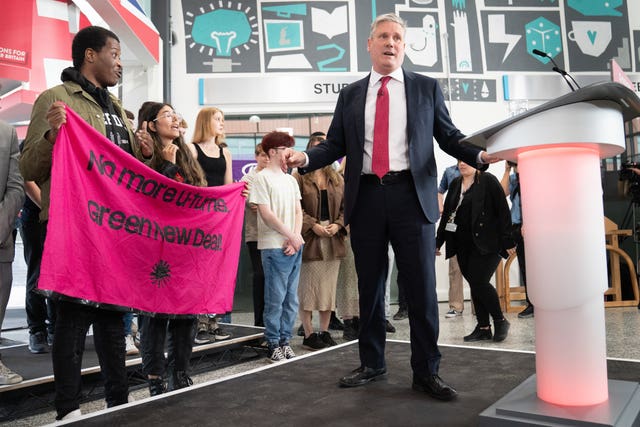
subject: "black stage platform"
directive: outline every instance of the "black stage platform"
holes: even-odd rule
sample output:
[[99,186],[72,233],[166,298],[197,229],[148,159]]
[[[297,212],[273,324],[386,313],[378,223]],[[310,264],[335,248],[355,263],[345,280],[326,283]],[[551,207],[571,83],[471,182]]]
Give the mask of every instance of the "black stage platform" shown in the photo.
[[[44,412],[53,410],[54,387],[51,357],[51,353],[39,354],[30,354],[27,344],[22,342],[15,345],[8,345],[1,348],[3,362],[21,375],[25,381],[12,385],[0,386],[0,422],[11,421]],[[263,328],[230,324],[221,324],[224,330],[232,334],[230,339],[194,346],[191,362],[191,371],[194,375],[254,359],[264,357],[265,351],[260,345],[263,335]],[[87,337],[83,359],[83,379],[82,402],[104,399],[103,384],[91,334]],[[127,356],[127,362],[130,390],[147,387],[141,368],[141,356]]]
[[[26,342],[5,346],[1,350],[3,363],[22,376],[25,381],[12,385],[0,386],[0,394],[9,391],[39,385],[44,383],[53,382],[53,371],[50,353],[36,354],[30,354]],[[233,334],[229,339],[201,345],[194,345],[193,352],[196,359],[200,353],[220,350],[235,346],[240,346],[252,343],[258,343],[263,337],[264,328],[220,323],[224,330]],[[98,361],[91,334],[87,337],[83,359],[83,375],[91,374],[100,372]],[[127,356],[127,367],[133,367],[141,365],[141,356]]]
[[[429,398],[426,394],[411,390],[410,350],[408,342],[388,341],[386,354],[389,374],[387,379],[356,388],[342,389],[337,386],[338,378],[358,365],[358,348],[355,342],[308,354],[277,365],[271,365],[265,360],[265,368],[257,369],[232,378],[199,385],[154,398],[99,412],[82,418],[74,424],[86,426],[116,425],[120,426],[155,425],[188,426],[224,425],[233,426],[405,426],[429,425],[436,426],[472,426],[478,424],[478,415],[488,407],[535,372],[534,354],[520,352],[441,346],[443,357],[440,375],[459,390],[459,398],[451,402],[442,402]],[[636,382],[640,377],[640,363],[630,361],[608,360],[609,378]]]

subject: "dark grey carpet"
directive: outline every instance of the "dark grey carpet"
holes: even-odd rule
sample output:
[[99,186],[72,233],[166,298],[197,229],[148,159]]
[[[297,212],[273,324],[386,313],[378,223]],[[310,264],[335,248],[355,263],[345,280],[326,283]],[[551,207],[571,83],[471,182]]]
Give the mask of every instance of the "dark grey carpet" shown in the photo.
[[[472,426],[478,423],[477,415],[535,372],[534,354],[449,347],[441,347],[443,358],[440,375],[459,390],[459,398],[452,402],[439,402],[411,389],[410,351],[408,343],[388,342],[387,349],[388,378],[359,388],[343,389],[337,387],[338,378],[358,365],[357,345],[353,344],[258,372],[200,388],[81,421],[80,425],[141,425],[201,426],[216,425],[239,426],[416,426],[420,425],[443,426]],[[609,361],[609,378],[636,381],[640,380],[640,363]]]

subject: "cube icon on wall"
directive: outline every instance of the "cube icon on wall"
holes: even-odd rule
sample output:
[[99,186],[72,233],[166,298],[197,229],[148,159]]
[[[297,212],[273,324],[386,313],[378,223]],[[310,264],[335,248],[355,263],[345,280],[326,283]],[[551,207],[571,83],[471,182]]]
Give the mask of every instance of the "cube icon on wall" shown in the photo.
[[562,42],[560,34],[560,27],[556,24],[543,17],[539,17],[525,25],[527,49],[528,53],[545,64],[549,62],[550,58],[537,56],[530,53],[534,48],[548,53],[552,58],[562,52]]

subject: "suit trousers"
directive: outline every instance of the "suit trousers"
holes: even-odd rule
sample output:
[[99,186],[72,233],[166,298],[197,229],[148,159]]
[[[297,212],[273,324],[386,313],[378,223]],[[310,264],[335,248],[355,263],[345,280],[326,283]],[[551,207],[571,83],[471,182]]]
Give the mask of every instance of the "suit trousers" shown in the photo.
[[411,364],[414,374],[421,376],[437,374],[441,357],[437,344],[439,329],[438,309],[435,276],[435,225],[428,222],[420,205],[411,174],[406,174],[402,179],[396,180],[391,184],[384,185],[373,175],[362,175],[354,212],[351,218],[351,240],[358,277],[360,320],[359,346],[361,366],[377,369],[385,367],[384,353],[386,336],[385,325],[385,282],[389,268],[388,257],[388,245],[390,241],[395,253],[398,278],[406,294],[411,332]]
[[12,262],[0,262],[0,330],[3,322],[11,291],[13,278],[12,271]]

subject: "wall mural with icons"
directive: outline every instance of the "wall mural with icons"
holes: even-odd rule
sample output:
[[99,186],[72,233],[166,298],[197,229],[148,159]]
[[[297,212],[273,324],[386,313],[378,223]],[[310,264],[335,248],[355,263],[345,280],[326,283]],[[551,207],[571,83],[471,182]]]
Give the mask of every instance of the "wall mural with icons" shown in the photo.
[[481,74],[483,71],[483,63],[481,51],[481,39],[477,36],[480,32],[478,24],[477,10],[475,0],[453,0],[445,2],[445,12],[448,38],[450,70],[454,73],[472,73]]
[[560,13],[556,6],[555,10],[543,10],[527,11],[508,9],[481,11],[482,24],[485,29],[483,36],[485,48],[487,71],[548,71],[551,67],[545,64],[550,62],[549,58],[541,57],[532,53],[533,48],[547,53],[555,60],[559,67],[564,68],[562,33],[560,25]]
[[259,24],[257,18],[257,0],[235,0],[215,1],[183,0],[182,3],[185,32],[185,41],[187,73],[219,73],[242,72],[261,72],[259,45]]
[[453,99],[494,102],[496,98],[496,80],[505,72],[551,72],[550,59],[533,54],[532,50],[537,49],[548,53],[560,67],[569,71],[606,72],[609,59],[615,58],[625,71],[638,71],[640,67],[640,28],[630,28],[626,0],[328,0],[306,1],[260,0],[182,0],[188,73],[209,74],[248,73],[367,72],[371,66],[367,46],[370,24],[375,15],[391,12],[397,13],[408,22],[404,68],[441,78],[448,73],[447,90]]
[[631,70],[631,38],[628,19],[626,15],[626,5],[623,0],[565,0],[565,20],[570,69],[572,71],[607,71],[610,58],[614,58],[623,69]]
[[349,14],[348,1],[313,2],[303,2],[289,3],[262,1],[261,5],[264,63],[265,72],[317,71],[326,72],[345,72],[351,69],[350,59]]

